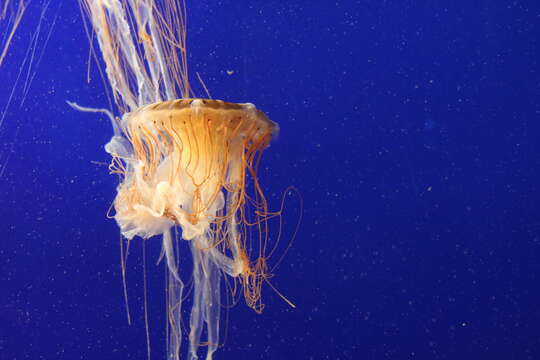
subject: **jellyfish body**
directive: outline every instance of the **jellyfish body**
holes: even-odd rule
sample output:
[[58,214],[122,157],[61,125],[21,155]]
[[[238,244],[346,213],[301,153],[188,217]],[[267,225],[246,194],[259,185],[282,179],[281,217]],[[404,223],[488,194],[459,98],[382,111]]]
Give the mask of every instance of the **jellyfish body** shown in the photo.
[[[216,222],[216,215],[226,206],[222,189],[227,188],[234,199],[228,206],[230,212],[239,208],[239,193],[245,185],[245,174],[248,163],[257,152],[265,148],[278,127],[251,104],[235,104],[216,100],[182,99],[144,106],[136,111],[125,115],[120,126],[125,137],[114,136],[106,146],[106,150],[115,158],[123,160],[126,166],[116,168],[124,175],[124,180],[118,189],[118,195],[115,201],[116,218],[124,236],[129,239],[137,235],[145,238],[162,233],[176,223],[182,227],[182,237],[187,240],[203,235],[211,222]],[[233,217],[230,213],[224,217]]]
[[169,358],[176,358],[181,337],[180,312],[183,284],[180,277],[170,229],[179,224],[182,239],[189,241],[193,259],[193,305],[190,321],[190,359],[196,359],[202,330],[206,326],[207,360],[211,358],[219,343],[220,291],[220,273],[239,278],[245,286],[252,306],[257,309],[260,296],[260,282],[255,278],[265,276],[249,261],[246,242],[240,229],[246,197],[246,178],[254,176],[257,156],[268,144],[278,127],[251,104],[235,104],[216,100],[182,99],[148,105],[124,116],[119,124],[121,133],[113,137],[105,148],[113,156],[112,170],[123,175],[114,204],[116,212],[115,218],[125,238],[162,236],[165,256],[169,270],[168,313],[171,329],[169,341]]

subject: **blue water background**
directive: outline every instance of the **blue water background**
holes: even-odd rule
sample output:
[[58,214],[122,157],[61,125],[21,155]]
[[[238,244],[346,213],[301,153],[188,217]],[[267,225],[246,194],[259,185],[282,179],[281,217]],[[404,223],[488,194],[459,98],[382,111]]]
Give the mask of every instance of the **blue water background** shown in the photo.
[[[194,72],[198,72],[214,98],[255,104],[281,126],[281,132],[264,155],[259,174],[271,209],[278,209],[285,188],[295,186],[303,198],[303,219],[293,246],[271,280],[273,285],[297,306],[292,310],[268,285],[264,289],[265,311],[259,316],[241,302],[228,312],[227,338],[215,359],[540,359],[540,263],[540,150],[539,1],[234,1],[188,1],[189,68],[198,95],[205,96]],[[106,117],[75,112],[65,104],[67,99],[92,107],[110,107],[95,60],[88,66],[89,46],[76,0],[52,3],[44,18],[40,48],[56,17],[51,34],[23,104],[24,80],[19,82],[0,131],[0,159],[5,168],[0,180],[0,359],[146,359],[146,346],[143,308],[142,246],[135,240],[128,263],[128,284],[133,326],[127,324],[121,281],[118,227],[106,214],[115,194],[116,180],[101,163],[110,161],[103,148],[113,132]],[[147,241],[150,328],[153,359],[164,359],[164,265],[155,266],[160,250],[159,238]],[[0,110],[4,110],[41,12],[38,0],[28,10],[0,73]],[[287,193],[283,217],[284,245],[290,238],[299,215],[299,197]],[[184,277],[190,277],[189,252],[183,247]]]

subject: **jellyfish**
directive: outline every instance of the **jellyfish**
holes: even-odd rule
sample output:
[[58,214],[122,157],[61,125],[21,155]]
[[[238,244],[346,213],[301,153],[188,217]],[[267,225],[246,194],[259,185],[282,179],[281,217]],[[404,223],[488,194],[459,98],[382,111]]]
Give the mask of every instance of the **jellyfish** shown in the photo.
[[[136,236],[146,239],[156,235],[162,236],[164,256],[169,270],[169,318],[171,328],[178,328],[183,285],[178,273],[171,229],[179,224],[183,239],[189,241],[193,260],[193,305],[190,321],[190,358],[197,359],[197,349],[204,324],[207,328],[208,360],[219,344],[220,288],[220,273],[241,278],[248,305],[261,312],[260,287],[265,275],[264,255],[260,256],[254,267],[248,257],[246,239],[238,229],[246,199],[246,177],[254,174],[257,154],[265,148],[277,126],[251,104],[233,104],[217,100],[181,99],[148,105],[124,116],[120,124],[121,136],[115,135],[105,148],[113,157],[112,171],[123,176],[114,204],[116,212],[115,217],[125,238],[132,239]],[[169,340],[172,354],[177,353],[180,329],[176,329]]]
[[[196,98],[189,84],[186,52],[185,3],[171,0],[80,0],[98,44],[105,71],[120,117],[113,116],[113,111],[87,108],[71,103],[77,110],[105,112],[111,120],[115,132],[104,148],[112,157],[110,170],[121,178],[114,203],[114,217],[127,244],[135,238],[146,239],[160,237],[162,242],[162,257],[167,265],[167,308],[168,326],[167,355],[169,359],[179,359],[182,338],[181,309],[184,288],[178,254],[178,241],[188,242],[193,264],[192,274],[193,298],[188,335],[189,342],[188,359],[198,359],[201,345],[206,345],[206,359],[210,360],[220,343],[221,283],[224,277],[232,278],[241,287],[247,305],[257,312],[262,312],[261,285],[270,278],[267,260],[269,250],[267,222],[269,215],[265,198],[257,177],[257,168],[263,152],[278,131],[278,126],[252,104],[237,104],[219,100]],[[252,226],[259,235],[251,236],[247,226]],[[248,207],[254,210],[250,216],[247,212]],[[181,232],[181,241],[175,234]]]

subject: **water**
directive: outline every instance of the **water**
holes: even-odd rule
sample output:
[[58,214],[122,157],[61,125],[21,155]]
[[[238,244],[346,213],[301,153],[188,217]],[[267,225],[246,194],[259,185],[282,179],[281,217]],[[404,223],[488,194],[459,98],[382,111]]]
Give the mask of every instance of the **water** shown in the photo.
[[[304,203],[301,227],[291,247],[271,283],[297,307],[293,309],[268,286],[262,291],[267,308],[258,316],[242,302],[228,311],[225,342],[215,359],[536,359],[540,354],[538,291],[540,219],[536,208],[540,196],[538,34],[539,5],[534,1],[451,3],[356,1],[319,2],[189,2],[188,33],[190,71],[199,96],[205,91],[195,80],[197,71],[214,99],[254,103],[280,125],[281,133],[265,153],[259,173],[272,210],[279,209],[282,194],[289,185],[298,188]],[[45,16],[39,39],[45,39],[57,14],[56,22],[30,86],[22,107],[25,80],[20,81],[0,132],[3,172],[0,182],[0,245],[0,359],[145,359],[146,353],[143,299],[142,246],[135,240],[128,262],[128,287],[133,326],[127,323],[123,296],[117,225],[105,216],[114,197],[117,180],[107,172],[108,157],[103,148],[113,132],[106,117],[75,112],[65,104],[67,99],[87,106],[110,107],[96,61],[88,67],[89,46],[76,1],[52,3]],[[161,249],[157,238],[146,243],[152,359],[164,359],[164,264],[154,266]],[[3,111],[42,11],[38,1],[30,6],[0,71],[0,107]],[[291,237],[299,212],[298,196],[286,195],[283,248]],[[189,276],[190,260],[185,246],[185,274]]]

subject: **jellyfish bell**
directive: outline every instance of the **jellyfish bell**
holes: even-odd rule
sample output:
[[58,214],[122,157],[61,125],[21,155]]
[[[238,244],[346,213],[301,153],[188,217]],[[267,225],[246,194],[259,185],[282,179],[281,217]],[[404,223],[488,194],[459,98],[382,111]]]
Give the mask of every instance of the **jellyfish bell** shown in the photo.
[[[220,223],[225,219],[230,221],[237,209],[244,204],[246,171],[254,174],[253,164],[254,156],[268,146],[270,140],[278,129],[277,124],[271,121],[252,104],[236,104],[218,100],[198,99],[181,99],[147,105],[124,115],[119,125],[125,137],[114,136],[106,146],[106,150],[115,158],[124,162],[113,161],[114,171],[122,174],[124,179],[118,188],[118,194],[115,200],[116,219],[124,236],[129,239],[138,236],[145,238],[164,233],[174,225],[181,225],[183,239],[190,240],[207,232],[211,223]],[[219,216],[219,212],[225,208],[225,192],[228,198],[227,215]]]

